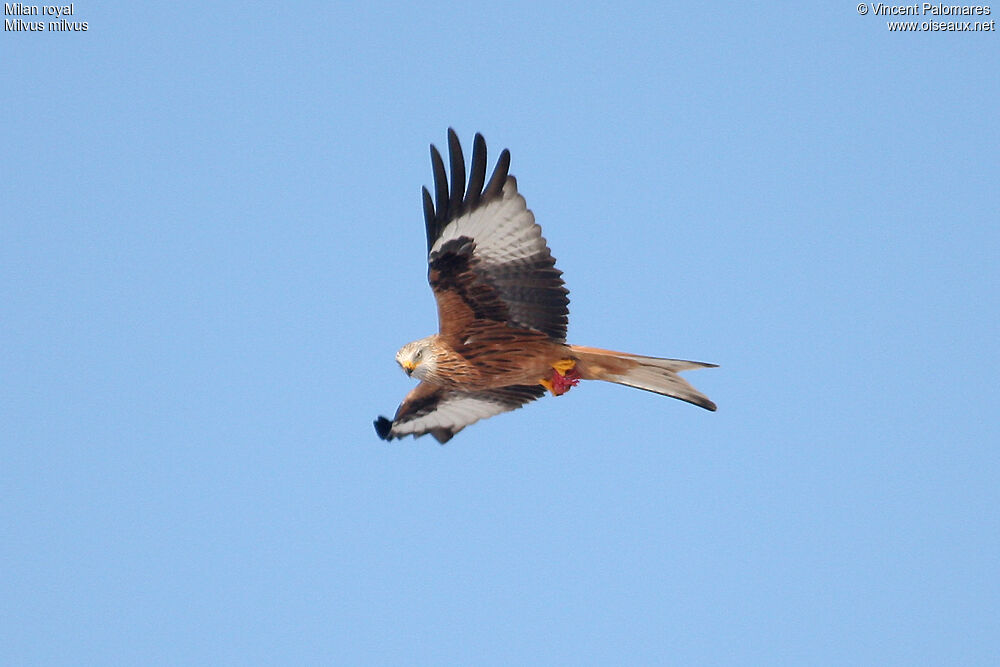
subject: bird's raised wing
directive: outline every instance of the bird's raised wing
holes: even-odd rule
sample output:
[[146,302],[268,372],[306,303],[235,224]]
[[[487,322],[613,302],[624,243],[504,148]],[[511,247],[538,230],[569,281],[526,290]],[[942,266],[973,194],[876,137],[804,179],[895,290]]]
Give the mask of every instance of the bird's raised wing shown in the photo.
[[459,348],[468,324],[476,320],[487,320],[542,333],[559,342],[565,341],[568,314],[568,292],[532,213],[518,192],[515,178],[508,175],[510,155],[506,149],[502,152],[490,180],[486,183],[486,144],[480,133],[475,135],[469,182],[466,188],[465,162],[457,135],[450,128],[448,134],[451,177],[450,187],[441,155],[432,144],[431,151],[435,185],[434,199],[425,186],[423,196],[428,245],[429,281],[437,299],[440,334]]
[[461,429],[479,420],[519,408],[526,403],[541,397],[546,390],[540,386],[515,385],[489,390],[466,392],[449,389],[423,382],[410,392],[399,407],[392,421],[380,416],[374,423],[377,433],[382,439],[389,440],[409,435],[419,436],[430,433],[443,445]]

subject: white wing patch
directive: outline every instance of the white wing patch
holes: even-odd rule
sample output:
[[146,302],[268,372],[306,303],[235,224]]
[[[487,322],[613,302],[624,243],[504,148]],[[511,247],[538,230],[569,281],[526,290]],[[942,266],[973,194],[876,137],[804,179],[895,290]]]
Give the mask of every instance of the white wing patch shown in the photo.
[[541,235],[541,228],[536,224],[533,213],[528,209],[524,197],[517,192],[516,180],[512,177],[507,177],[501,197],[480,206],[447,223],[429,253],[433,256],[448,241],[463,237],[472,238],[476,245],[476,254],[488,265],[499,265],[524,261],[548,255],[546,241]]
[[501,401],[487,395],[483,392],[468,393],[454,392],[444,395],[431,412],[411,418],[407,417],[393,424],[390,436],[397,437],[412,434],[417,435],[438,430],[447,431],[452,435],[467,426],[477,421],[516,409],[521,404]]

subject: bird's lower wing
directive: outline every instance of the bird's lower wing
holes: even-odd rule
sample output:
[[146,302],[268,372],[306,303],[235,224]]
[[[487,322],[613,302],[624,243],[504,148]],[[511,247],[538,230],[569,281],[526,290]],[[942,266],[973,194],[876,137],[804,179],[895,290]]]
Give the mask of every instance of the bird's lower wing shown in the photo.
[[479,420],[519,408],[523,405],[542,396],[546,392],[542,386],[516,385],[481,391],[459,391],[421,382],[403,401],[392,420],[380,416],[374,423],[378,435],[385,440],[411,435],[420,436],[430,432],[442,445],[463,428]]

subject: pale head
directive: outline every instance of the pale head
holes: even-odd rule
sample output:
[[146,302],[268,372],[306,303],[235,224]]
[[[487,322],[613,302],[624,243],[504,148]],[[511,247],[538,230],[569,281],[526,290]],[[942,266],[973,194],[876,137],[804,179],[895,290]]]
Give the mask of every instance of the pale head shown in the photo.
[[422,339],[408,343],[399,350],[396,355],[396,360],[407,374],[422,380],[426,379],[428,375],[432,374],[437,365],[433,345],[435,336],[432,335]]

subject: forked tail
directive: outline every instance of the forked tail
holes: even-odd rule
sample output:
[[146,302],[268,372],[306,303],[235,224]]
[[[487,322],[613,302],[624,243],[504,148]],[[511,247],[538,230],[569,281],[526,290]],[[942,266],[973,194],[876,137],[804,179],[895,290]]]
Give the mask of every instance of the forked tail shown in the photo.
[[687,370],[716,367],[714,364],[673,359],[665,359],[635,355],[596,348],[572,345],[570,349],[577,360],[576,368],[584,380],[602,380],[645,390],[686,401],[712,411],[716,411],[717,405],[676,373]]

